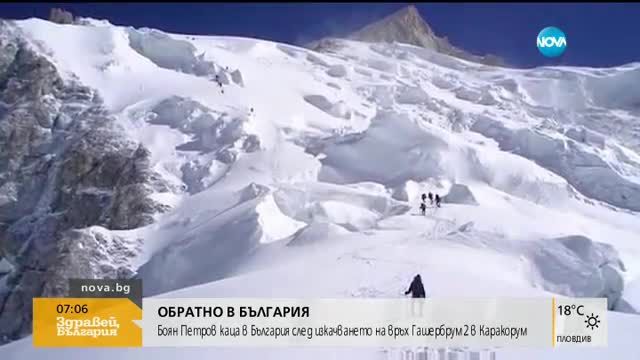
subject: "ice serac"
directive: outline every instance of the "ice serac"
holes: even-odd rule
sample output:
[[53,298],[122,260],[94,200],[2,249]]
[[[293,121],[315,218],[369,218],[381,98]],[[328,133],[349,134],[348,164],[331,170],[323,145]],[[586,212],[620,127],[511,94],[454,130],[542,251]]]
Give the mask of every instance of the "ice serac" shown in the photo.
[[129,268],[126,259],[135,255],[136,244],[112,235],[108,229],[132,229],[151,223],[153,214],[162,209],[148,197],[154,176],[147,166],[148,151],[137,144],[126,141],[102,105],[101,100],[93,90],[61,79],[54,65],[17,38],[6,23],[0,22],[0,141],[0,241],[0,253],[10,265],[10,272],[2,278],[4,285],[0,289],[0,344],[31,333],[32,301],[34,297],[66,296],[67,279],[74,277],[93,278],[129,277],[134,269]]
[[409,5],[386,17],[357,31],[349,36],[350,39],[365,42],[404,43],[434,50],[463,59],[483,64],[504,66],[505,62],[501,58],[491,55],[480,56],[471,54],[449,43],[447,37],[438,37],[420,14],[417,8],[413,5]]
[[138,271],[139,275],[145,282],[144,291],[146,296],[154,295],[188,286],[196,285],[221,279],[229,275],[237,268],[243,257],[255,248],[263,237],[264,230],[260,222],[260,215],[256,208],[268,193],[268,188],[255,184],[251,184],[235,193],[218,197],[216,203],[207,214],[201,214],[172,229],[171,237],[181,240],[155,253]]
[[442,200],[446,203],[474,205],[478,205],[478,203],[469,187],[465,185],[461,184],[453,184],[448,194],[444,196]]
[[547,239],[535,244],[538,248],[532,255],[533,261],[536,265],[544,287],[553,292],[576,297],[600,297],[607,298],[609,309],[613,310],[619,307],[624,287],[624,281],[622,274],[625,268],[616,250],[609,245],[595,242],[585,236],[567,236],[559,238]]

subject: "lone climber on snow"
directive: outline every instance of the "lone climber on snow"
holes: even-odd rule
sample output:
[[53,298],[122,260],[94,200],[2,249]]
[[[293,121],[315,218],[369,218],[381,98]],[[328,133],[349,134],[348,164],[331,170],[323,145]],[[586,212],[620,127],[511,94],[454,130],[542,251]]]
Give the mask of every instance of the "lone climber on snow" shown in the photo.
[[419,274],[417,274],[412,281],[408,290],[403,294],[407,295],[411,293],[412,295],[411,307],[410,311],[412,316],[422,316],[423,311],[424,299],[426,296],[424,288]]
[[412,298],[425,298],[426,295],[425,292],[423,284],[421,280],[421,277],[418,273],[413,279],[408,290],[404,293],[405,295],[412,294]]

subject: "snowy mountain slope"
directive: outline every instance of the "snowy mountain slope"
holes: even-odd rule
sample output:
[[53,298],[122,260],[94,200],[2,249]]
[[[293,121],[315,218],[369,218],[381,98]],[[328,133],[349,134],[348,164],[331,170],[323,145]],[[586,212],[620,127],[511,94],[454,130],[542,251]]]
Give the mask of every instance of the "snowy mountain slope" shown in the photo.
[[[267,271],[248,276],[243,276],[162,295],[168,297],[187,297],[191,298],[233,296],[280,296],[286,294],[298,297],[330,296],[344,293],[337,289],[340,285],[325,281],[323,277],[331,277],[348,274],[348,284],[352,285],[350,296],[390,296],[376,291],[371,285],[392,289],[393,296],[405,289],[398,284],[408,279],[402,277],[416,265],[405,259],[395,262],[384,259],[362,259],[358,262],[348,259],[340,264],[352,263],[348,269],[327,267],[328,273],[322,277],[316,273],[306,276],[303,272],[285,264],[277,271]],[[39,349],[31,347],[31,339],[27,338],[4,346],[0,350],[10,359],[35,359],[44,355],[52,359],[79,359],[87,355],[97,359],[133,359],[142,356],[152,356],[158,359],[172,359],[178,356],[184,357],[247,358],[254,356],[277,359],[302,357],[316,359],[402,359],[401,352],[408,349],[330,348],[263,348],[259,349],[241,348],[157,348],[135,349]],[[634,334],[640,324],[639,316],[610,312],[608,320],[610,324],[609,344],[608,348],[586,349],[566,349],[560,348],[552,350],[528,349],[493,349],[497,359],[559,359],[568,360],[600,359],[605,356],[620,359],[635,359]],[[445,271],[431,273],[429,280],[436,289],[450,289],[451,296],[473,296],[486,294],[492,296],[507,295],[522,290],[520,296],[538,296],[542,293],[516,288],[511,290],[494,286],[484,287],[471,285],[482,279]],[[393,272],[384,274],[372,285],[370,273],[374,270],[388,269],[394,268]],[[447,349],[458,356],[481,351],[477,349]],[[300,292],[299,289],[309,290],[308,286],[296,287],[304,283],[315,281],[319,285],[317,290]],[[460,256],[460,248],[451,247],[449,256]],[[273,293],[267,288],[274,285],[287,291],[277,290]],[[281,280],[283,276],[294,281],[289,284]],[[261,285],[257,291],[252,291],[255,285]],[[254,284],[247,288],[246,283]],[[475,259],[472,253],[469,258]]]
[[[88,22],[84,25],[58,25],[34,19],[11,23],[12,32],[53,65],[65,82],[77,81],[99,93],[114,125],[124,129],[119,136],[148,150],[148,167],[163,185],[154,187],[149,197],[171,209],[154,215],[154,223],[130,229],[100,230],[141,246],[126,263],[144,280],[146,295],[201,297],[254,296],[355,296],[398,297],[414,273],[421,273],[431,296],[547,296],[551,294],[609,297],[612,309],[623,302],[638,305],[635,287],[640,276],[640,220],[635,212],[640,208],[637,98],[627,89],[640,70],[638,63],[611,69],[561,68],[514,70],[476,64],[410,45],[370,44],[340,39],[340,50],[318,53],[288,45],[250,39],[166,34],[155,30],[116,27],[104,22]],[[446,204],[440,209],[430,209],[427,218],[416,216],[419,194],[430,191],[445,195],[454,185],[466,187],[476,203]],[[0,348],[0,353],[27,358],[38,355],[26,340]],[[613,314],[612,329],[638,326],[637,317]],[[202,350],[192,350],[194,355],[246,356],[245,350]],[[92,351],[97,356],[159,354],[160,349],[139,351]],[[348,356],[337,350],[304,350],[305,354],[341,357]],[[72,358],[86,354],[83,350],[61,350],[53,353]],[[272,356],[295,356],[297,349],[286,353],[274,351]],[[352,356],[369,357],[379,352],[373,349]],[[621,346],[632,347],[628,337],[620,337]],[[544,359],[563,353],[546,351]]]
[[[359,234],[341,235],[333,239],[322,238],[302,246],[287,247],[288,240],[266,246],[253,257],[250,274],[233,277],[213,283],[160,295],[173,298],[242,297],[362,297],[398,297],[403,290],[409,274],[419,270],[424,274],[430,296],[544,296],[550,293],[531,288],[521,275],[528,272],[529,260],[510,256],[507,251],[496,252],[485,246],[496,238],[465,229],[466,235],[449,231],[446,226],[438,226],[439,219],[401,216],[388,219],[381,224],[382,233],[363,236]],[[581,359],[607,355],[623,359],[633,359],[630,334],[640,323],[638,316],[622,316],[610,312],[612,333],[610,345],[607,350],[573,350],[559,349],[551,351],[529,350],[497,350],[500,359],[511,359],[518,355],[544,358]],[[362,358],[399,359],[399,349],[388,349],[388,354],[379,349],[265,349],[264,357],[290,357],[302,354],[335,358]],[[249,349],[180,349],[180,356],[227,356],[242,357],[252,355]],[[106,349],[97,352],[97,356],[115,356],[125,359],[139,355],[176,356],[171,349],[117,350]],[[42,350],[32,348],[29,341],[20,341],[3,347],[10,357],[29,359],[38,356]],[[90,353],[84,349],[47,349],[49,355],[75,359]],[[429,230],[418,234],[404,229],[418,228],[418,225]],[[564,258],[561,262],[569,264],[572,260]],[[516,249],[519,244],[511,244]],[[511,241],[506,239],[505,246]]]

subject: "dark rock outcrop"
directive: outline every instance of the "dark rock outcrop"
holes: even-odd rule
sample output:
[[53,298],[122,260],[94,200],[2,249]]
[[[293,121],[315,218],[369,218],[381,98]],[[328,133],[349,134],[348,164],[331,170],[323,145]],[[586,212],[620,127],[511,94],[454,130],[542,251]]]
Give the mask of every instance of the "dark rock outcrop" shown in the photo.
[[60,24],[73,24],[74,22],[74,17],[72,13],[59,8],[52,8],[50,11],[49,17],[49,21]]
[[54,297],[66,295],[68,277],[111,278],[131,276],[126,260],[135,255],[137,243],[110,235],[109,229],[131,229],[151,223],[153,214],[165,210],[148,197],[154,174],[149,170],[147,150],[136,143],[127,140],[122,130],[117,128],[95,92],[85,87],[61,80],[53,64],[20,42],[18,37],[8,36],[11,32],[6,23],[0,23],[0,108],[0,228],[0,254],[11,266],[11,271],[0,279],[4,284],[0,289],[0,343],[20,338],[31,333],[32,301],[33,297]]

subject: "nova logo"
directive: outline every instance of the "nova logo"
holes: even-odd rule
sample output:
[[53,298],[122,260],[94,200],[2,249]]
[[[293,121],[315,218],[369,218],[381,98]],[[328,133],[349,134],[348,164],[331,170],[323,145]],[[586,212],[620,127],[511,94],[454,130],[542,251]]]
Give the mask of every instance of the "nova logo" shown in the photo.
[[549,37],[540,37],[537,39],[537,43],[538,47],[562,47],[566,46],[566,38],[562,37],[561,38]]
[[542,30],[538,35],[537,40],[537,45],[538,49],[543,56],[551,58],[559,56],[563,54],[566,48],[567,44],[566,37],[564,33],[559,29],[555,27],[547,27]]

